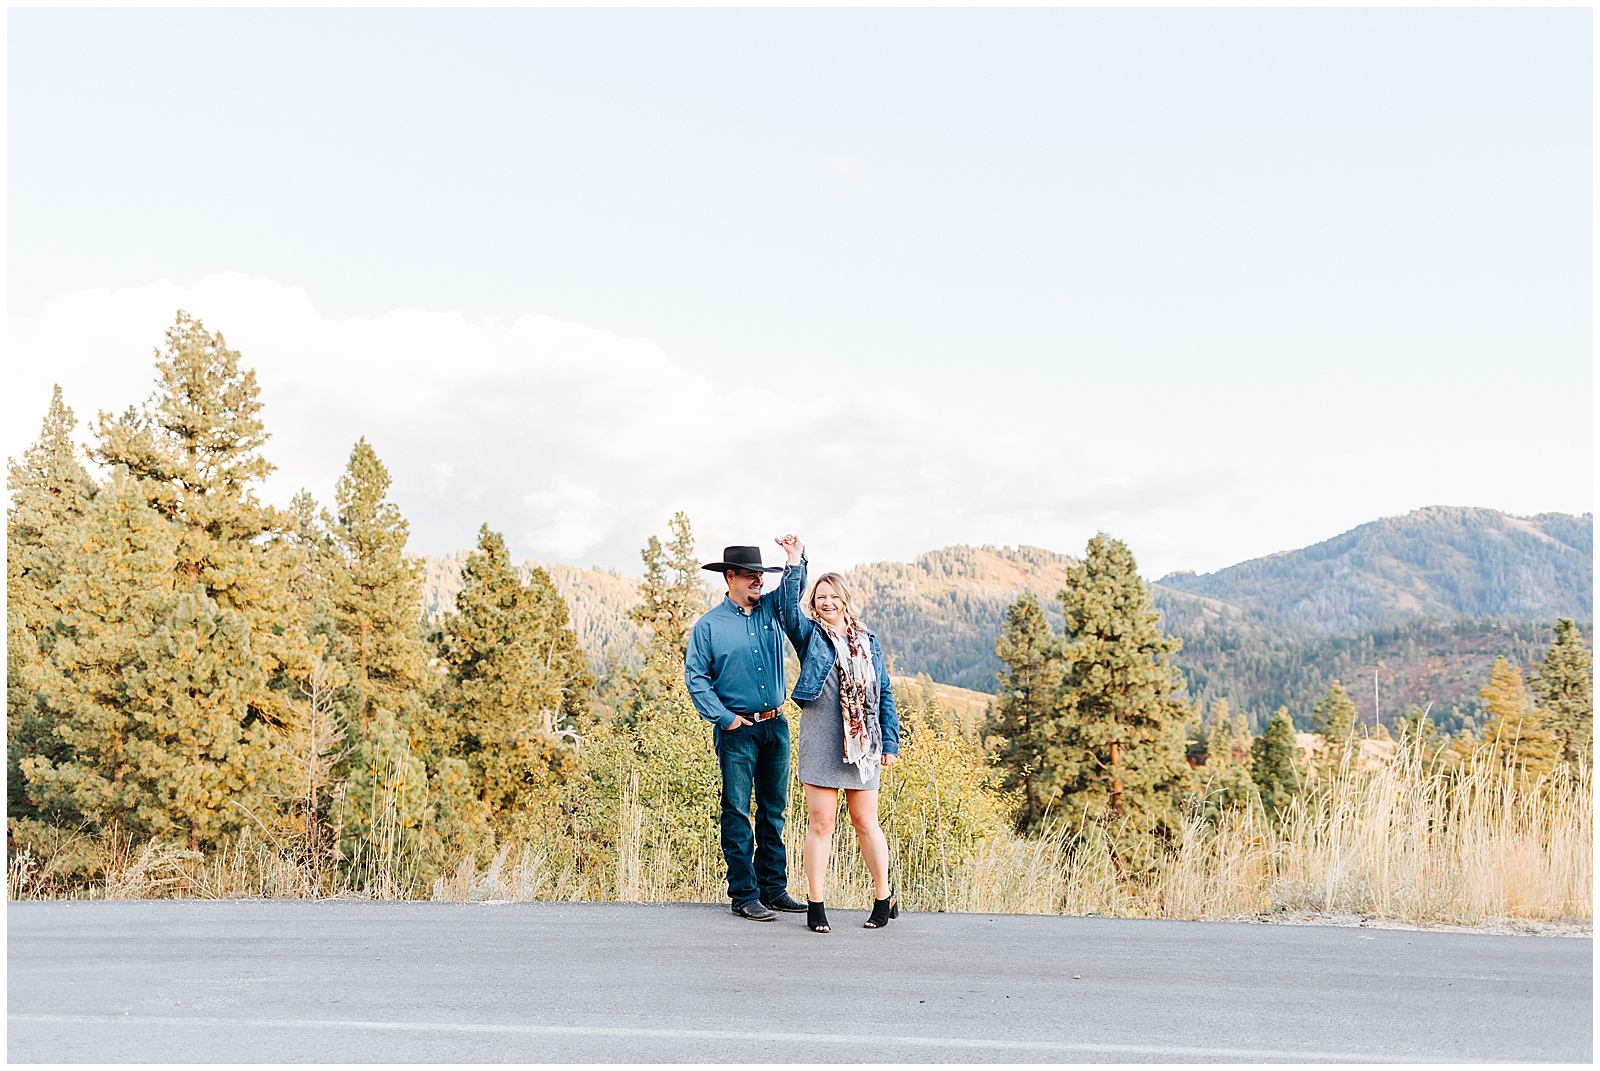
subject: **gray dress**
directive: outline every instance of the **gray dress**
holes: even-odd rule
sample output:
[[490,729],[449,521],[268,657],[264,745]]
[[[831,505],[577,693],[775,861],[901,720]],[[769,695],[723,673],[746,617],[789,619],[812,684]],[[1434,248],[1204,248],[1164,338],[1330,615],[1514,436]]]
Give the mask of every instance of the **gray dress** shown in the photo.
[[[876,790],[879,786],[879,770],[874,770],[870,779],[863,783],[857,766],[844,762],[845,739],[839,691],[839,670],[836,666],[826,679],[816,700],[798,702],[801,712],[798,753],[800,781],[804,784],[827,788]],[[878,718],[879,697],[877,688],[867,689],[866,700],[868,717]]]

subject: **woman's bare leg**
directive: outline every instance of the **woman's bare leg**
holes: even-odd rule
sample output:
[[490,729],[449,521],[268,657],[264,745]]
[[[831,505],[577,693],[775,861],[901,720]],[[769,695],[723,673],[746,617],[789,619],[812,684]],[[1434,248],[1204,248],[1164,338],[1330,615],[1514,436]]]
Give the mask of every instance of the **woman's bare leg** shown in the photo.
[[815,902],[825,901],[826,880],[838,803],[838,789],[804,785],[808,815],[808,825],[803,844],[803,859],[808,890],[808,899]]
[[876,899],[885,899],[891,894],[888,873],[888,851],[885,836],[878,822],[878,790],[845,790],[847,803],[852,823],[855,829],[865,863],[874,880]]

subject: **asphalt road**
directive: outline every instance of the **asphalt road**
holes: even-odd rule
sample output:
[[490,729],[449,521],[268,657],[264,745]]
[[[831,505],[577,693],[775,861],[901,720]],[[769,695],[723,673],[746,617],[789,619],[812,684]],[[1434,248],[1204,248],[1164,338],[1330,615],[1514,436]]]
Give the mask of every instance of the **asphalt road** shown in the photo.
[[797,915],[758,925],[713,905],[149,901],[8,903],[8,1059],[12,1062],[539,1062],[1111,1062],[1593,1061],[1593,941],[1378,930],[1049,917],[906,914],[884,931],[863,930],[864,912],[833,911],[834,934],[812,935]]

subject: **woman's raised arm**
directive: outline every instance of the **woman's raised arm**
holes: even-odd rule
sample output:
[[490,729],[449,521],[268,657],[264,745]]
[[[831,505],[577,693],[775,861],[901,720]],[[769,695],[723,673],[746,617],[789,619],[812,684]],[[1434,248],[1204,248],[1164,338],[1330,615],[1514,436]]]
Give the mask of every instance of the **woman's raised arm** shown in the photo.
[[803,547],[796,537],[790,536],[776,541],[788,552],[789,560],[780,583],[779,615],[780,621],[798,656],[804,658],[807,643],[816,624],[801,612],[801,601],[807,582],[807,567]]

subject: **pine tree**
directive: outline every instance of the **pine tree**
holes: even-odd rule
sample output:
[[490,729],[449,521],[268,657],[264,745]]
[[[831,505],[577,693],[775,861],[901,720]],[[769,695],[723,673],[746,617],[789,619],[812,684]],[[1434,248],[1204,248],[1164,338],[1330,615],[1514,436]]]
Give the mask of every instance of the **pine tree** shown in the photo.
[[307,607],[295,587],[304,556],[290,538],[288,518],[256,502],[253,485],[272,470],[258,451],[266,439],[255,380],[221,338],[180,312],[157,359],[157,387],[143,411],[100,417],[94,455],[113,475],[61,544],[61,576],[51,597],[59,616],[40,636],[41,661],[30,676],[66,753],[36,755],[21,764],[31,798],[53,813],[94,823],[117,822],[136,832],[183,837],[192,849],[212,845],[240,824],[272,819],[284,770],[277,732],[293,722],[291,703],[316,654],[305,630]]
[[688,517],[680,510],[669,522],[670,540],[664,547],[654,534],[641,554],[646,573],[640,584],[641,603],[630,612],[631,619],[650,631],[652,644],[661,645],[668,661],[675,661],[679,674],[685,658],[689,634],[694,624],[707,608],[706,592]]
[[464,586],[456,598],[457,611],[445,621],[442,654],[450,673],[452,690],[445,729],[447,754],[464,760],[486,815],[502,833],[524,821],[539,823],[558,800],[561,787],[577,768],[575,749],[561,741],[582,716],[591,677],[568,620],[567,607],[542,569],[534,568],[527,584],[520,583],[501,536],[482,526],[477,551],[469,557],[463,570]]
[[372,864],[399,851],[417,855],[428,872],[466,847],[444,831],[466,832],[468,842],[474,841],[480,803],[449,788],[465,786],[460,769],[448,763],[451,740],[434,736],[438,678],[428,670],[430,651],[422,633],[421,564],[405,555],[409,527],[396,505],[387,499],[391,476],[364,437],[356,442],[335,491],[335,516],[322,515],[327,543],[320,571],[326,582],[330,615],[350,665],[355,695],[352,751],[345,797],[351,855],[377,885],[392,879],[373,875]]
[[309,607],[294,585],[304,555],[292,538],[295,518],[258,502],[254,487],[275,469],[259,452],[269,437],[260,415],[262,407],[254,371],[242,367],[240,354],[181,310],[166,334],[166,349],[156,355],[157,387],[142,411],[129,410],[117,419],[101,413],[93,457],[107,467],[127,472],[155,511],[173,525],[178,535],[176,580],[185,587],[197,585],[220,606],[243,613],[249,624],[252,651],[262,660],[263,689],[245,699],[251,717],[285,725],[288,705],[316,654],[307,637]]
[[65,405],[60,387],[55,386],[38,440],[24,452],[21,462],[8,459],[7,588],[7,614],[21,614],[23,627],[35,630],[55,616],[48,603],[48,593],[60,576],[50,548],[51,538],[80,517],[87,502],[96,493],[96,485],[84,467],[71,437],[77,422],[72,410]]
[[1251,776],[1263,806],[1269,815],[1275,818],[1285,810],[1293,796],[1299,792],[1300,782],[1295,763],[1297,749],[1293,725],[1286,707],[1280,707],[1261,736],[1257,737],[1251,745]]
[[1002,787],[1022,797],[1015,821],[1020,831],[1035,830],[1043,823],[1062,790],[1060,772],[1064,764],[1058,741],[1062,732],[1060,700],[1062,661],[1059,638],[1054,634],[1035,594],[1026,594],[1008,609],[995,654],[1005,667],[999,674],[990,743],[1002,771]]
[[1113,822],[1121,865],[1143,870],[1155,863],[1155,837],[1169,834],[1178,824],[1178,805],[1193,784],[1184,756],[1183,731],[1191,709],[1180,697],[1182,675],[1166,660],[1181,644],[1162,632],[1147,589],[1125,544],[1101,534],[1090,540],[1084,559],[1069,570],[1060,596],[1064,619],[1063,729],[1060,742],[1062,802],[1067,813]]
[[265,722],[247,717],[248,699],[266,688],[260,661],[254,654],[246,615],[209,597],[202,586],[178,583],[181,536],[148,502],[140,483],[119,470],[61,542],[62,578],[51,593],[60,616],[40,634],[40,658],[25,674],[50,716],[60,752],[37,752],[20,762],[29,798],[56,826],[122,827],[133,833],[178,838],[194,848],[214,845],[225,832],[270,811],[278,757]]
[[1248,746],[1247,731],[1242,715],[1236,719],[1230,718],[1227,698],[1219,698],[1212,703],[1211,726],[1207,741],[1207,758],[1204,769],[1205,815],[1213,821],[1220,820],[1223,809],[1249,807],[1257,796],[1249,767],[1235,761],[1234,751],[1237,745]]
[[1234,727],[1229,717],[1229,705],[1226,698],[1219,698],[1213,702],[1211,714],[1211,728],[1207,738],[1207,754],[1206,765],[1209,770],[1221,770],[1233,766]]
[[38,754],[59,759],[64,749],[24,679],[24,668],[37,657],[38,632],[57,617],[49,595],[60,579],[59,545],[65,531],[77,522],[96,489],[71,438],[77,420],[56,385],[37,441],[25,451],[21,463],[8,459],[7,588],[7,763],[8,815],[33,817],[38,811],[28,798],[20,763],[25,756]]
[[1313,707],[1313,727],[1322,737],[1330,766],[1337,767],[1345,754],[1355,743],[1356,710],[1353,702],[1338,681],[1333,681],[1325,697]]
[[[683,675],[688,639],[695,622],[709,607],[689,518],[680,511],[669,520],[670,540],[665,546],[652,534],[641,554],[646,572],[639,585],[640,603],[630,611],[630,618],[648,631],[644,665],[635,671],[618,665],[608,669],[605,696],[622,727],[637,727],[642,720],[667,719],[679,731],[692,734],[695,748],[700,745],[701,724],[688,697]],[[691,716],[679,726],[680,715]]]
[[1545,721],[1558,739],[1562,761],[1593,763],[1593,659],[1573,621],[1562,617],[1556,624],[1554,638],[1543,665],[1530,677],[1530,686],[1539,697]]
[[334,489],[337,513],[327,524],[341,567],[332,598],[332,613],[338,629],[351,643],[356,686],[361,691],[361,720],[364,725],[376,705],[398,712],[429,683],[427,648],[421,634],[421,563],[404,555],[409,529],[397,506],[386,499],[391,480],[385,466],[363,436],[353,447],[346,470]]
[[1517,768],[1520,773],[1535,776],[1552,772],[1560,756],[1558,739],[1541,712],[1532,707],[1520,670],[1503,658],[1497,657],[1492,667],[1489,682],[1479,690],[1489,719],[1484,731],[1484,738],[1502,761]]

